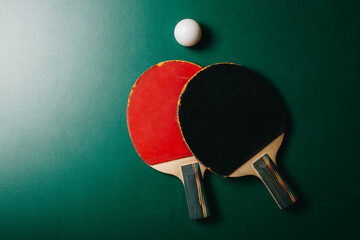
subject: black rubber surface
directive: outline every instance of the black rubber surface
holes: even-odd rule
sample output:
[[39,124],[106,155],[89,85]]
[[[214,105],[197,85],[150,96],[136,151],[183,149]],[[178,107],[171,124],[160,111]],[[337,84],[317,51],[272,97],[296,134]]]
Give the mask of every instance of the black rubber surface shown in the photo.
[[279,135],[284,132],[286,125],[286,117],[283,103],[279,95],[272,85],[259,75],[245,67],[233,64],[214,64],[199,72],[191,79],[180,98],[180,103],[178,112],[180,125],[183,136],[193,154],[206,166],[212,171],[223,176],[228,176],[245,162]]

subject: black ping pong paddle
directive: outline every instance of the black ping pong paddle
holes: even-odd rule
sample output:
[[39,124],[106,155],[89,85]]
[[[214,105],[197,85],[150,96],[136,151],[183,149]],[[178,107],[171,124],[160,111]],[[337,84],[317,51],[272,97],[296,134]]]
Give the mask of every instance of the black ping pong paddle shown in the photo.
[[283,101],[275,89],[263,78],[247,68],[239,65],[227,63],[222,63],[209,66],[201,70],[192,77],[185,86],[179,99],[178,108],[178,119],[182,134],[189,148],[197,159],[213,172],[228,177],[239,177],[247,175],[255,175],[261,179],[281,209],[285,209],[295,203],[296,196],[279,172],[276,166],[276,154],[283,140],[286,124],[286,114]]

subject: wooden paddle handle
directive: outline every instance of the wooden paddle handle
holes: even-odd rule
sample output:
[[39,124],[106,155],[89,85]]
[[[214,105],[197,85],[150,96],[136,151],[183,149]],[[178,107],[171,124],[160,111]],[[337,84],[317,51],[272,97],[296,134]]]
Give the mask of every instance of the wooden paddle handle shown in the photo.
[[205,192],[203,186],[202,175],[200,171],[199,163],[193,163],[181,166],[181,168],[186,195],[191,220],[197,220],[206,218],[210,216],[207,202]]
[[281,209],[285,209],[289,207],[296,202],[296,196],[292,190],[281,175],[280,175],[278,170],[276,166],[267,154],[266,154],[252,164],[261,179],[264,183],[276,202]]

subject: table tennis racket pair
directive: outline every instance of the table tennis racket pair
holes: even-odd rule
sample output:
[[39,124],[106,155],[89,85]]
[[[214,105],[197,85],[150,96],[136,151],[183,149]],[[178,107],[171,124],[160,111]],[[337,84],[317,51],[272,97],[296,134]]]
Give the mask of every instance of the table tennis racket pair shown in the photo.
[[262,78],[248,69],[239,65],[226,63],[213,65],[203,68],[191,63],[182,61],[167,61],[152,67],[139,77],[130,94],[127,113],[129,132],[135,148],[142,159],[149,165],[159,171],[177,176],[184,184],[191,219],[203,219],[210,215],[202,182],[203,175],[206,169],[226,177],[238,177],[248,175],[255,175],[262,180],[279,206],[283,209],[292,205],[296,200],[294,193],[278,172],[275,163],[276,154],[283,140],[286,123],[284,107],[280,98],[274,88]]

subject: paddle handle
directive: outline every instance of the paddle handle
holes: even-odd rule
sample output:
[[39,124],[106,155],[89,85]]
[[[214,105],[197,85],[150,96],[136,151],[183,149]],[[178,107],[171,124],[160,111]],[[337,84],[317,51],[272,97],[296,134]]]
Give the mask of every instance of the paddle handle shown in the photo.
[[183,178],[183,181],[185,189],[188,207],[189,208],[190,218],[193,220],[198,220],[206,218],[210,216],[209,210],[205,193],[203,185],[202,176],[200,169],[199,163],[192,163],[185,165],[181,166],[181,170]]
[[295,194],[284,179],[280,174],[276,166],[267,154],[266,154],[252,164],[254,168],[258,175],[266,186],[269,191],[278,205],[281,209],[285,209],[289,207],[295,203],[297,198]]

